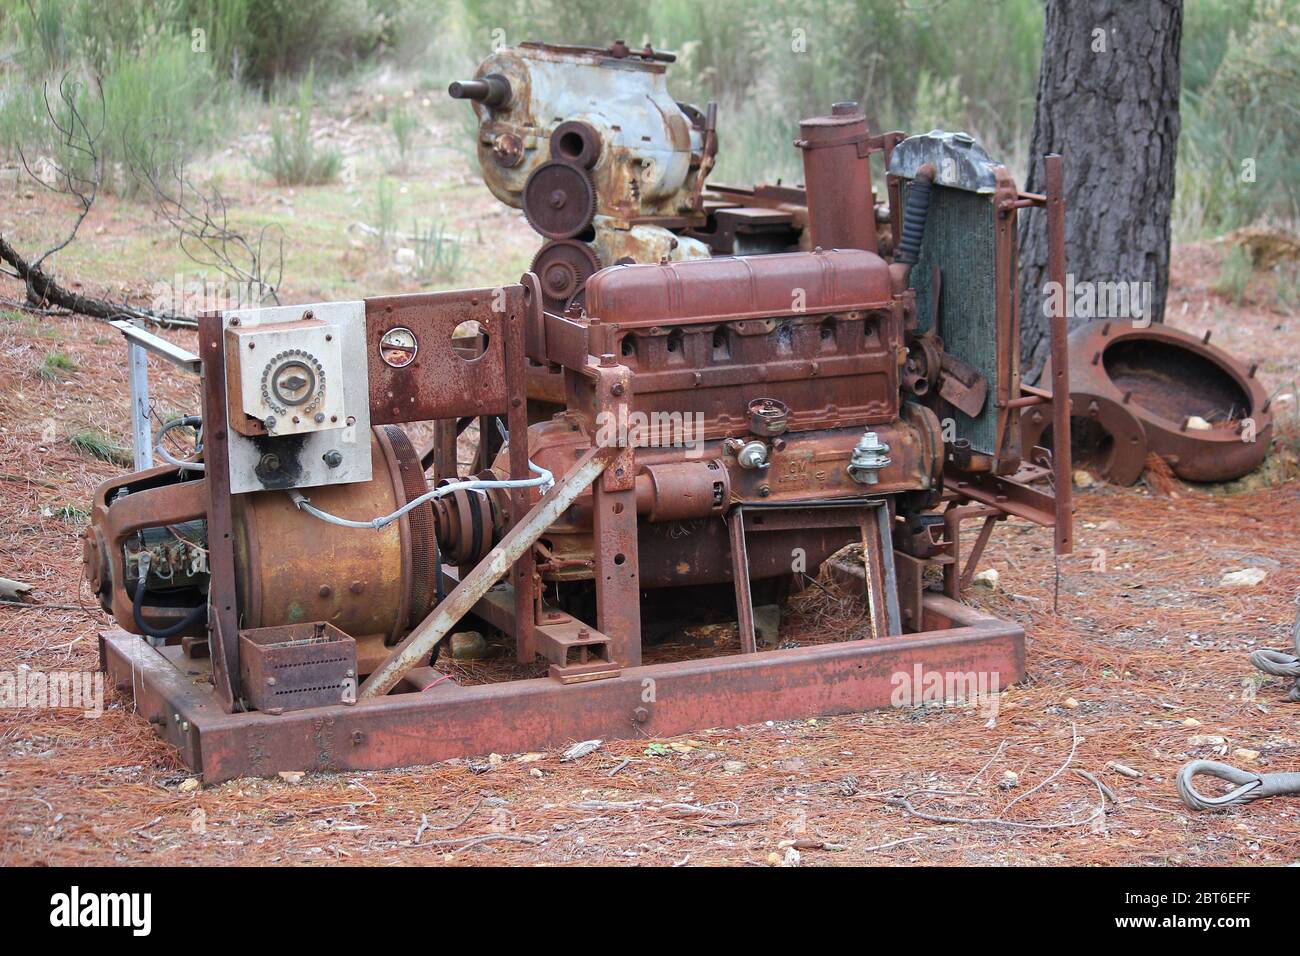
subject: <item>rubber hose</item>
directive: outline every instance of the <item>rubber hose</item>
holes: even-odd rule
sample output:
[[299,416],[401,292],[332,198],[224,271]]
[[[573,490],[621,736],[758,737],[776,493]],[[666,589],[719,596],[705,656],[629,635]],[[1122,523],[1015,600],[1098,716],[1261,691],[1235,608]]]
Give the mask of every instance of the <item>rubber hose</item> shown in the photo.
[[202,604],[192,609],[183,619],[164,629],[155,629],[144,623],[142,616],[143,600],[146,588],[146,576],[141,574],[134,593],[132,605],[134,623],[141,634],[152,639],[166,639],[177,635],[196,624],[206,613],[208,605]]
[[919,259],[931,199],[933,171],[926,164],[919,170],[910,187],[904,211],[902,233],[897,251],[893,261],[910,265],[915,264]]

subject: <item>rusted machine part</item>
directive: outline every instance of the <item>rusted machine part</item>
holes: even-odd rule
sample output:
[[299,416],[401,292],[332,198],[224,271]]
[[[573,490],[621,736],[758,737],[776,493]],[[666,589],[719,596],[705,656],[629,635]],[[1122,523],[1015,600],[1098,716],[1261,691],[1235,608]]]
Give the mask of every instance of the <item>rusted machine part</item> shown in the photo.
[[800,139],[795,142],[803,153],[810,239],[812,247],[878,250],[868,144],[869,134],[865,115],[854,101],[833,104],[831,115],[806,119],[800,122]]
[[[83,533],[83,576],[99,599],[100,606],[125,627],[135,632],[130,580],[124,552],[126,542],[139,533],[156,528],[172,528],[206,517],[207,487],[204,479],[183,480],[176,467],[164,466],[108,480],[99,485],[94,492],[90,521]],[[141,609],[141,618],[147,627],[161,630],[178,624],[194,605],[207,599],[201,592],[175,595],[152,595]],[[201,622],[187,633],[201,634],[204,626]],[[164,597],[183,600],[163,601]],[[201,550],[205,542],[196,541]],[[178,538],[189,536],[174,532]]]
[[[1145,468],[1148,449],[1146,434],[1141,424],[1131,412],[1131,408],[1108,398],[1084,395],[1077,392],[1071,396],[1071,413],[1070,426],[1074,466],[1092,471],[1109,483],[1124,486],[1132,485],[1140,478]],[[1054,402],[1046,402],[1025,409],[1021,415],[1022,443],[1027,454],[1035,447],[1054,449]]]
[[[764,469],[744,468],[733,454],[723,451],[728,442],[711,441],[692,451],[693,460],[682,460],[679,448],[643,448],[636,450],[635,510],[643,520],[638,524],[640,580],[644,588],[729,581],[730,567],[715,557],[727,550],[727,531],[719,517],[738,502],[796,508],[799,502],[860,498],[864,487],[849,476],[848,465],[863,429],[849,428],[782,434],[772,440],[769,463]],[[908,402],[899,421],[871,426],[890,449],[890,462],[871,489],[872,496],[900,495],[916,509],[937,501],[943,464],[941,425],[930,410]],[[810,518],[806,529],[752,537],[749,545],[750,575],[755,580],[789,574],[791,548],[802,548],[811,574],[823,560],[859,535],[855,525],[821,528]],[[542,538],[550,561],[541,570],[545,580],[589,580],[594,575],[593,496],[586,491]],[[530,458],[550,470],[558,472],[588,447],[585,438],[563,418],[530,428]]]
[[580,167],[561,161],[552,161],[539,166],[529,177],[522,194],[522,207],[529,224],[542,235],[551,239],[563,239],[577,236],[590,226],[597,209],[597,195],[589,174]]
[[546,243],[534,257],[530,269],[539,278],[547,311],[563,313],[573,298],[582,291],[587,279],[602,268],[601,260],[589,244],[575,239],[559,239]]
[[[500,509],[493,506],[493,498],[482,493],[460,489],[443,498],[436,499],[433,504],[438,532],[438,542],[443,560],[450,565],[472,565],[486,556],[501,533]],[[492,474],[483,477],[498,477]]]
[[[260,713],[225,714],[209,686],[197,684],[178,667],[179,648],[154,649],[118,630],[100,636],[101,656],[110,681],[178,752],[182,761],[210,784],[250,775],[272,775],[281,770],[366,770],[423,764],[472,754],[522,752],[567,745],[574,740],[661,737],[712,727],[860,711],[895,704],[898,674],[929,676],[943,686],[945,675],[987,674],[1000,690],[1025,679],[1024,630],[939,595],[926,593],[918,633],[884,639],[826,643],[765,654],[750,654],[627,668],[608,679],[570,684],[547,678],[463,686],[450,681],[424,693],[398,693],[358,703],[272,715]],[[648,685],[661,689],[654,701],[645,699]]]
[[[528,42],[495,50],[479,65],[474,79],[451,84],[449,95],[471,101],[478,119],[478,157],[485,183],[496,197],[508,205],[526,210],[530,219],[547,237],[560,238],[577,234],[572,222],[584,208],[582,181],[593,185],[594,210],[618,220],[624,228],[638,222],[652,222],[678,229],[704,224],[700,193],[711,168],[716,139],[709,124],[715,111],[700,111],[677,103],[667,89],[666,70],[675,57],[651,49],[631,50],[620,42],[607,48],[564,46]],[[529,197],[527,184],[553,162],[582,173],[582,180],[549,170],[541,178],[540,197]],[[557,183],[567,197],[563,217],[547,207]]]
[[[1070,386],[1073,416],[1087,413],[1093,399],[1104,409],[1107,402],[1125,407],[1142,426],[1148,450],[1166,459],[1175,474],[1188,481],[1230,481],[1256,469],[1267,453],[1274,427],[1265,389],[1249,368],[1209,342],[1209,333],[1201,338],[1161,324],[1143,328],[1107,319],[1079,327],[1070,334]],[[1042,380],[1050,381],[1050,363]],[[1198,427],[1197,418],[1210,427]]]
[[[364,532],[322,523],[298,510],[288,495],[269,491],[235,498],[234,520],[237,585],[244,627],[265,627],[301,621],[330,621],[362,643],[378,634],[389,644],[427,614],[436,597],[434,570],[435,529],[431,510],[424,505],[379,532]],[[369,482],[309,489],[311,504],[347,519],[364,520],[393,512],[425,490],[422,469],[403,431],[394,425],[376,428],[371,452],[375,478]]]
[[550,139],[551,155],[554,160],[567,162],[585,169],[590,169],[600,157],[602,146],[598,132],[588,123],[577,120],[569,120],[561,123],[552,131]]
[[[381,531],[364,533],[320,522],[299,511],[285,493],[268,491],[236,496],[232,498],[236,583],[244,627],[263,628],[309,621],[329,621],[357,639],[358,646],[391,643],[422,619],[436,602],[437,530],[432,509],[422,505]],[[177,481],[175,468],[162,468],[105,483],[97,489],[91,524],[85,532],[85,574],[104,606],[122,626],[135,630],[122,549],[136,531],[205,520],[207,505],[205,480]],[[374,478],[366,482],[320,487],[308,491],[313,504],[342,517],[364,520],[390,513],[427,490],[419,460],[403,428],[391,425],[374,428],[371,452]],[[178,621],[190,608],[159,605],[153,597],[141,617],[150,628],[162,629]],[[191,606],[206,601],[205,593],[190,594]],[[489,542],[495,531],[489,526],[482,535]],[[123,488],[130,492],[117,500],[111,498]],[[448,537],[459,544],[456,528]]]

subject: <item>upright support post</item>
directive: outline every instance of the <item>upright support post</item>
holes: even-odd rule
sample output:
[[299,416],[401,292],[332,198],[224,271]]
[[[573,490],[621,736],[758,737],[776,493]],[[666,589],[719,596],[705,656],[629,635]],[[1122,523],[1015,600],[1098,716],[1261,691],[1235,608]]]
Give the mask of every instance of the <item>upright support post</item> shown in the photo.
[[[1050,316],[1053,411],[1053,468],[1055,507],[1054,539],[1055,553],[1061,555],[1073,553],[1072,521],[1072,473],[1070,426],[1070,396],[1068,362],[1068,320],[1063,305]],[[1062,156],[1054,153],[1044,156],[1048,245],[1048,275],[1059,290],[1066,287],[1065,236],[1065,212]],[[1063,299],[1058,296],[1055,301],[1063,303]]]
[[[129,371],[129,386],[132,409],[132,423],[134,466],[138,472],[153,467],[153,447],[149,413],[148,363],[146,350],[128,338],[127,343]],[[142,328],[144,321],[137,319],[135,325]]]
[[752,595],[745,535],[743,507],[738,505],[732,509],[728,520],[739,636],[742,653],[755,653],[757,649]]

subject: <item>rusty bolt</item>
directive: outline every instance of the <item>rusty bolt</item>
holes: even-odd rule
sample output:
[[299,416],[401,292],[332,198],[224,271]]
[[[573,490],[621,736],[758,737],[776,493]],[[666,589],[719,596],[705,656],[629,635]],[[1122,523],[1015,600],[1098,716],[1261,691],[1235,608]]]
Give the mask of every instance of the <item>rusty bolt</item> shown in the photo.
[[771,493],[771,488],[766,484],[759,487],[758,492],[759,496],[763,498],[769,497]]
[[637,707],[633,712],[632,716],[634,721],[638,723],[645,723],[649,718],[649,711],[643,707]]
[[270,472],[278,471],[282,465],[278,455],[274,453],[268,453],[263,455],[259,463],[260,470]]
[[323,598],[328,598],[332,593],[332,588],[328,585],[321,585],[318,591],[319,596]]
[[364,589],[364,584],[359,580],[357,580],[352,582],[348,589],[352,592],[351,593],[359,595]]
[[611,394],[616,397],[624,395],[625,387],[622,382],[615,382],[611,388]]

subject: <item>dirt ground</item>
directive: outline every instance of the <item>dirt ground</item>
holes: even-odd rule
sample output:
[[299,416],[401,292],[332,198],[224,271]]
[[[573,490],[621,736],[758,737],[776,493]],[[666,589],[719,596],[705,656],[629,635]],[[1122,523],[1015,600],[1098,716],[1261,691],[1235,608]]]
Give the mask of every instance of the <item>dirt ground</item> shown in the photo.
[[[1280,440],[1260,474],[1229,487],[1176,487],[1171,494],[1093,485],[1078,492],[1076,555],[1055,563],[1049,531],[1011,520],[997,531],[983,566],[999,570],[997,588],[975,587],[969,602],[1023,624],[1028,635],[1028,679],[985,706],[934,706],[704,730],[674,739],[606,742],[586,757],[563,763],[561,752],[494,755],[379,773],[309,774],[296,781],[247,779],[203,789],[112,690],[98,719],[65,710],[0,709],[0,864],[693,864],[1284,864],[1300,861],[1300,799],[1268,799],[1227,814],[1191,814],[1176,797],[1173,776],[1189,758],[1215,758],[1265,771],[1300,770],[1300,705],[1286,703],[1284,683],[1256,673],[1245,657],[1255,647],[1288,647],[1300,583],[1300,463],[1296,463],[1300,320],[1263,290],[1234,305],[1210,290],[1223,249],[1210,243],[1176,249],[1169,322],[1192,331],[1213,330],[1216,344],[1259,366],[1278,418]],[[0,574],[35,585],[32,606],[0,606],[0,672],[92,670],[97,664],[96,633],[109,624],[80,582],[80,534],[94,485],[121,470],[79,449],[72,438],[96,430],[127,446],[128,405],[123,346],[116,332],[92,321],[6,311],[0,303]],[[168,256],[157,225],[133,207],[106,201],[87,224],[79,261],[89,292],[143,296],[130,268],[151,244]],[[526,265],[528,238],[463,173],[449,184],[459,223],[489,213],[508,223],[507,253],[479,236],[463,286],[501,262]],[[353,242],[345,238],[325,258],[344,277],[286,284],[286,301],[380,291]],[[36,242],[56,211],[44,195],[7,184],[3,231]],[[196,406],[195,383],[152,366],[155,412],[163,419]],[[852,624],[853,611],[788,617],[831,633]],[[1267,572],[1254,587],[1226,588],[1222,574],[1249,567]],[[21,300],[18,284],[0,279],[0,300]],[[298,206],[327,210],[325,199],[300,191]],[[190,346],[190,332],[167,333]]]

